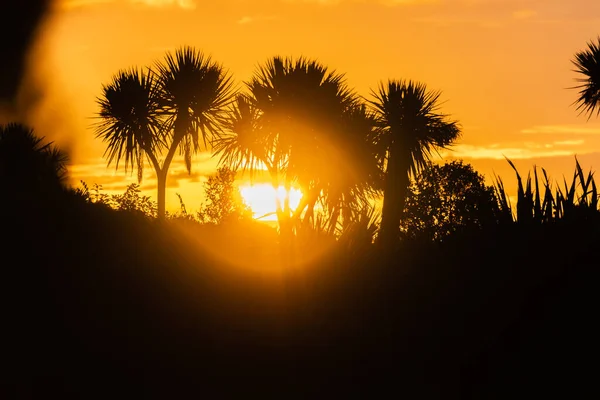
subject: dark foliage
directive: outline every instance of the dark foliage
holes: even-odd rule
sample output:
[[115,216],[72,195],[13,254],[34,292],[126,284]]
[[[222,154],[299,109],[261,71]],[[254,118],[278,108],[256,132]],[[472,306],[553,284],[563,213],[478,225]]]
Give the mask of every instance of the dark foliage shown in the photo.
[[0,125],[0,183],[7,190],[3,193],[5,197],[12,197],[15,202],[22,201],[38,196],[52,196],[58,191],[62,190],[67,179],[67,168],[68,157],[51,142],[45,143],[44,138],[37,137],[30,128],[20,124],[12,123],[5,125]]
[[458,122],[450,119],[448,115],[441,112],[441,92],[429,90],[424,83],[407,80],[390,80],[385,84],[381,83],[378,89],[372,91],[373,100],[368,102],[376,114],[379,128],[379,136],[376,141],[380,149],[380,155],[385,176],[382,216],[379,240],[387,247],[393,247],[399,236],[399,227],[411,178],[417,175],[422,168],[426,166],[431,156],[440,149],[449,147],[461,134]]
[[499,211],[493,187],[485,184],[484,177],[475,171],[472,166],[461,161],[453,161],[442,165],[428,164],[410,185],[401,226],[401,230],[404,237],[440,241],[454,232],[472,229],[478,229],[498,222]]
[[247,219],[252,217],[252,212],[244,203],[238,188],[234,184],[236,172],[226,167],[220,167],[214,175],[210,176],[205,184],[205,193],[206,201],[202,206],[198,214],[198,218],[201,222],[219,224],[234,220]]
[[[26,128],[12,125],[0,130],[0,222],[3,229],[0,290],[3,373],[0,378],[1,398],[79,398],[286,397],[392,397],[457,399],[554,398],[597,397],[595,366],[599,330],[594,317],[598,304],[598,249],[600,242],[598,195],[592,173],[585,175],[578,164],[571,185],[552,187],[545,173],[541,191],[536,170],[524,183],[517,170],[518,202],[513,210],[500,179],[496,180],[494,223],[489,223],[489,201],[494,196],[471,167],[458,163],[425,169],[409,197],[409,213],[429,220],[423,241],[408,237],[395,247],[372,244],[372,212],[367,209],[348,225],[336,242],[314,218],[308,241],[290,234],[282,247],[276,231],[247,218],[227,224],[200,224],[191,218],[153,219],[138,211],[143,200],[134,185],[109,208],[98,190],[70,191],[63,188],[64,158],[50,145],[45,145]],[[430,152],[449,144],[459,134],[458,125],[435,111],[438,93],[427,94],[424,86],[402,83],[396,94],[416,93],[405,107],[418,105],[425,113],[410,113],[416,122],[395,170],[407,178],[425,165]],[[191,116],[203,105],[187,97],[185,87],[174,84],[163,75],[164,90],[178,91],[186,104],[169,134],[181,136],[184,155],[194,150],[200,138]],[[134,166],[148,142],[137,132],[116,143],[124,145]],[[252,104],[240,97],[240,116],[253,117]],[[396,199],[402,199],[408,183],[395,190]],[[250,140],[241,151],[253,151],[255,143]],[[294,174],[303,175],[306,169],[295,166]],[[257,128],[243,123],[245,132]],[[7,193],[19,193],[17,201]]]
[[579,96],[575,102],[578,111],[582,114],[587,114],[589,120],[594,114],[598,115],[600,111],[598,107],[600,103],[600,37],[595,41],[589,41],[587,49],[577,52],[572,62],[579,76],[576,80],[580,84],[574,87],[579,90]]
[[[473,232],[456,232],[441,243],[406,242],[394,253],[381,253],[371,245],[352,255],[343,247],[331,247],[318,258],[306,257],[318,249],[298,246],[293,253],[279,254],[275,231],[263,225],[243,224],[228,228],[183,221],[161,221],[87,202],[82,196],[64,191],[54,202],[39,196],[26,205],[0,199],[3,229],[10,234],[2,240],[2,266],[3,364],[10,367],[1,377],[9,398],[104,398],[115,395],[139,398],[170,398],[188,396],[248,396],[305,398],[309,396],[405,396],[411,398],[493,398],[562,396],[575,397],[595,391],[595,376],[587,360],[595,354],[598,330],[593,317],[598,304],[596,251],[600,237],[599,223],[586,219],[570,219],[550,225],[504,224]],[[279,269],[280,257],[309,259],[286,270]]]

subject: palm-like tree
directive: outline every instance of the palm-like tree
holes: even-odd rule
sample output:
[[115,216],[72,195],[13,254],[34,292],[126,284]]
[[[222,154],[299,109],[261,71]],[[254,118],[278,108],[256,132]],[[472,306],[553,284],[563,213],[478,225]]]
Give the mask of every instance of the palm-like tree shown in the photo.
[[[340,120],[345,110],[356,97],[347,87],[343,75],[330,70],[319,62],[302,57],[298,59],[275,57],[258,69],[248,85],[254,105],[261,111],[261,125],[271,157],[270,163],[274,168],[273,172],[280,175],[287,193],[294,182],[301,186],[303,197],[297,215],[314,200],[321,190],[323,174],[335,167],[327,161],[328,156],[335,150],[336,142],[332,137],[338,133]],[[283,217],[288,218],[290,214],[289,203],[286,199],[280,210]]]
[[273,159],[274,152],[270,151],[274,145],[268,135],[264,134],[261,128],[260,111],[253,103],[251,98],[247,94],[239,93],[231,107],[228,117],[224,122],[224,132],[212,142],[214,155],[220,155],[219,164],[226,164],[234,170],[248,171],[251,175],[262,168],[266,168],[271,175],[273,185],[277,185],[277,166]]
[[[372,200],[382,183],[382,174],[378,164],[377,151],[375,144],[376,131],[375,116],[364,104],[358,102],[346,110],[343,115],[340,132],[341,136],[336,139],[336,150],[329,153],[326,162],[331,163],[336,168],[329,168],[324,171],[321,203],[325,209],[330,211],[329,230],[332,234],[337,230],[343,230],[354,222],[363,217],[364,212],[372,207]],[[313,210],[314,203],[309,203],[306,214],[306,218],[311,218]]]
[[156,64],[156,72],[161,93],[162,109],[166,117],[166,124],[170,145],[165,160],[165,165],[169,165],[177,148],[183,154],[187,170],[191,172],[191,155],[200,150],[200,136],[205,147],[208,147],[208,142],[221,133],[221,125],[224,120],[229,105],[234,97],[233,80],[230,74],[219,64],[215,62],[208,56],[190,47],[178,49],[175,53],[168,53],[163,61]]
[[588,114],[588,119],[595,113],[600,116],[600,36],[596,42],[589,42],[586,49],[575,54],[575,58],[572,61],[575,66],[575,71],[583,76],[576,79],[580,84],[573,88],[579,89],[579,96],[575,102],[577,109],[580,113]]
[[161,169],[158,159],[163,141],[161,114],[159,105],[160,95],[152,72],[138,69],[121,70],[113,77],[112,82],[102,87],[102,96],[97,99],[100,109],[98,114],[99,120],[95,127],[97,137],[108,143],[104,155],[108,157],[109,166],[114,162],[118,169],[120,161],[124,159],[126,173],[129,168],[137,167],[138,181],[142,180],[144,160],[148,158],[158,175]]
[[[215,154],[221,154],[221,162],[255,172],[259,168],[265,168],[269,174],[274,187],[284,186],[288,191],[294,183],[301,187],[303,195],[300,205],[293,215],[298,219],[305,210],[307,215],[312,215],[311,211],[320,198],[341,199],[349,195],[349,190],[343,194],[338,184],[345,178],[342,171],[347,172],[343,167],[351,164],[348,148],[357,149],[355,137],[351,135],[353,145],[344,142],[348,135],[346,122],[351,109],[357,104],[358,98],[347,86],[342,75],[328,69],[315,60],[274,57],[258,69],[251,80],[247,83],[248,95],[240,95],[230,114],[225,134],[217,139],[214,145]],[[288,200],[276,206],[280,224],[291,217],[291,213]]]
[[428,91],[425,84],[406,80],[390,80],[385,84],[381,83],[377,91],[372,91],[373,100],[369,101],[377,115],[379,132],[376,142],[380,149],[382,164],[385,174],[384,195],[380,235],[380,239],[383,244],[390,246],[398,239],[399,226],[410,180],[410,174],[414,175],[425,166],[433,152],[450,145],[461,134],[457,122],[448,119],[447,115],[440,113],[440,91]]
[[5,187],[9,186],[22,194],[31,194],[31,191],[48,193],[63,188],[67,179],[67,170],[68,156],[50,142],[44,144],[44,138],[36,136],[32,129],[23,125],[15,123],[0,126],[0,179]]
[[159,218],[164,218],[166,205],[166,185],[169,167],[178,149],[183,154],[187,170],[191,173],[191,155],[200,150],[200,135],[205,148],[211,139],[220,132],[220,123],[234,93],[232,79],[222,66],[191,47],[183,47],[172,53],[168,53],[163,61],[157,62],[154,67],[145,72],[135,69],[121,72],[114,77],[112,83],[103,88],[103,93],[98,102],[100,106],[100,121],[96,126],[97,136],[107,142],[108,163],[116,162],[117,169],[119,160],[125,158],[125,167],[137,165],[139,181],[141,180],[144,161],[146,157],[154,167],[157,178],[157,201]]

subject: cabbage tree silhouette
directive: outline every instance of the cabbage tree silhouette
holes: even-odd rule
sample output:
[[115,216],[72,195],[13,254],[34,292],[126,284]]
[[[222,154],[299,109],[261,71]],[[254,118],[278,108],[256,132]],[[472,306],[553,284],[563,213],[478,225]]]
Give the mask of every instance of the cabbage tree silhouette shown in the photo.
[[10,188],[9,192],[17,196],[29,196],[42,195],[59,192],[67,182],[67,168],[68,156],[51,143],[44,143],[44,137],[37,137],[32,129],[20,124],[13,123],[0,126],[0,180],[5,188]]
[[[336,151],[331,152],[328,159],[335,167],[323,170],[322,204],[329,214],[329,230],[331,234],[336,230],[342,233],[346,228],[353,227],[364,220],[364,214],[372,209],[372,200],[381,186],[383,179],[377,156],[375,115],[363,104],[357,102],[344,111],[341,121],[341,128],[338,132],[339,136],[332,138],[336,144]],[[307,215],[312,216],[314,204],[311,200]]]
[[595,112],[598,116],[600,113],[600,108],[597,107],[600,105],[600,36],[596,42],[590,41],[586,49],[576,53],[575,57],[572,61],[575,66],[575,72],[583,76],[576,79],[580,84],[573,88],[579,89],[579,96],[575,102],[578,111],[582,114],[587,114],[589,119]]
[[103,95],[97,100],[100,107],[99,115],[100,120],[96,126],[97,137],[108,143],[104,154],[108,157],[108,164],[115,163],[117,169],[122,158],[125,162],[125,172],[130,167],[137,166],[138,181],[142,181],[144,158],[148,157],[158,176],[162,168],[158,159],[160,152],[159,145],[163,145],[163,135],[159,104],[160,96],[154,75],[151,71],[145,71],[137,69],[119,71],[113,78],[111,83],[103,87]]
[[373,98],[369,103],[377,115],[379,130],[377,141],[385,174],[384,195],[380,233],[379,237],[382,245],[391,246],[398,240],[400,220],[406,199],[411,174],[416,175],[426,164],[433,152],[450,145],[460,134],[458,123],[448,119],[447,115],[439,112],[441,92],[428,90],[425,84],[408,80],[390,80],[385,84],[381,83],[377,91],[373,90],[371,94]]
[[146,72],[135,69],[118,73],[110,84],[104,87],[102,96],[98,100],[100,121],[96,126],[96,135],[107,143],[108,164],[115,161],[118,169],[118,161],[124,157],[126,170],[129,165],[137,164],[139,181],[141,179],[145,155],[155,169],[157,180],[157,195],[158,217],[162,219],[165,215],[166,182],[169,168],[177,150],[184,156],[187,171],[191,172],[191,155],[200,150],[200,134],[205,148],[214,135],[219,135],[223,116],[234,94],[232,77],[222,66],[192,47],[183,47],[172,53],[168,53],[163,61],[158,62]]
[[[348,177],[365,178],[359,174],[348,174],[348,170],[355,170],[354,161],[369,157],[355,158],[355,153],[363,152],[370,155],[368,135],[372,129],[369,124],[356,125],[366,129],[357,135],[358,129],[347,130],[348,120],[362,117],[368,121],[367,112],[358,110],[358,96],[348,88],[343,75],[330,70],[319,62],[301,57],[297,59],[274,57],[258,68],[251,80],[247,83],[248,93],[239,95],[226,123],[225,134],[215,139],[214,144],[215,155],[220,154],[220,162],[242,170],[248,170],[252,176],[260,167],[267,170],[274,188],[283,185],[288,191],[293,184],[300,185],[303,194],[300,204],[293,214],[289,206],[289,197],[277,203],[277,216],[281,226],[286,221],[299,219],[304,212],[306,218],[311,218],[316,202],[324,198],[337,207],[341,202],[345,204],[368,185],[355,182],[348,183]],[[343,190],[340,185],[346,186]]]

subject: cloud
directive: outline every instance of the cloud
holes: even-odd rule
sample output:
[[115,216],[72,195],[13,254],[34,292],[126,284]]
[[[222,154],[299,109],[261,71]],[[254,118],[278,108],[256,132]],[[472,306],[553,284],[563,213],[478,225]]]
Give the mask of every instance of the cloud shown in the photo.
[[128,0],[134,4],[141,4],[152,7],[164,7],[175,6],[179,7],[183,9],[196,9],[196,4],[195,0]]
[[317,4],[325,6],[330,6],[337,5],[343,3],[365,3],[372,4],[372,3],[385,5],[386,6],[393,6],[416,5],[435,4],[442,3],[444,0],[282,0],[283,2],[292,3],[310,3]]
[[57,0],[58,7],[64,9],[68,10],[113,3],[127,3],[135,5],[140,5],[150,7],[176,7],[187,10],[192,10],[196,8],[196,0]]
[[600,135],[600,125],[554,125],[536,126],[529,128],[520,130],[522,134],[573,134],[596,135]]
[[430,16],[413,18],[413,22],[431,24],[441,26],[464,25],[475,25],[484,28],[498,28],[502,26],[501,22],[490,18],[486,18],[475,16],[457,16],[444,15],[440,16]]
[[572,140],[556,141],[555,140],[554,145],[561,146],[575,146],[584,144],[584,140],[582,139],[578,139],[580,140]]
[[[520,159],[546,158],[551,157],[570,156],[574,154],[572,150],[560,149],[555,149],[553,144],[525,143],[524,147],[500,147],[499,145],[479,146],[464,144],[454,146],[449,150],[445,150],[441,152],[442,158],[481,159],[485,159],[502,160],[506,158],[513,160]],[[589,153],[589,151],[582,151],[577,154],[584,154]],[[571,141],[570,145],[576,145],[582,143],[572,143]]]
[[57,3],[58,7],[62,9],[68,10],[80,8],[111,3],[113,3],[117,0],[58,0]]
[[[124,170],[124,163],[122,160],[117,171],[114,164],[108,167],[104,158],[89,159],[82,163],[70,165],[69,170],[72,185],[78,186],[82,180],[90,186],[94,184],[101,184],[105,190],[112,192],[123,191],[126,186],[132,183],[137,183],[137,171],[136,167],[128,169],[127,174]],[[192,164],[192,174],[188,174],[184,161],[178,158],[174,160],[169,171],[168,183],[168,188],[177,188],[181,186],[181,183],[199,183],[206,177],[216,172],[216,159],[206,152],[202,152],[193,157]],[[154,169],[150,166],[146,164],[144,168],[141,188],[144,192],[156,187],[156,178]],[[154,197],[156,193],[145,193]]]

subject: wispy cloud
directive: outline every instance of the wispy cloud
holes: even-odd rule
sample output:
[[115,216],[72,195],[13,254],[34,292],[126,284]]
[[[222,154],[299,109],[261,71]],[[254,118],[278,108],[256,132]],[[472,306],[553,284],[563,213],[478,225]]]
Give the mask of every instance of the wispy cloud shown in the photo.
[[593,126],[585,125],[547,125],[543,126],[536,126],[529,128],[520,130],[522,134],[573,134],[596,135],[600,135],[600,125],[591,125]]
[[578,139],[580,140],[570,140],[556,141],[555,140],[554,145],[561,146],[573,146],[582,145],[586,142],[582,139]]
[[[88,159],[85,163],[74,164],[69,167],[69,171],[71,182],[74,186],[79,186],[80,182],[83,181],[90,186],[94,184],[102,185],[103,189],[112,194],[123,191],[130,183],[137,183],[137,168],[128,169],[127,174],[124,170],[124,163],[120,162],[118,171],[113,164],[108,168],[105,159],[101,158]],[[168,188],[176,188],[180,187],[182,183],[196,183],[200,182],[216,171],[216,161],[209,153],[203,152],[194,157],[191,175],[187,170],[183,161],[178,159],[174,161],[169,171],[168,184]],[[150,191],[156,187],[156,178],[154,170],[150,166],[146,165],[143,171],[143,177],[141,187],[142,191]],[[154,197],[156,193],[145,193]]]
[[[501,160],[506,157],[513,160],[520,159],[546,158],[551,157],[570,156],[574,154],[572,149],[559,149],[554,147],[560,143],[548,144],[527,143],[522,147],[511,146],[503,147],[497,145],[485,146],[479,146],[464,144],[453,146],[451,150],[445,150],[440,154],[444,158],[479,159],[486,159]],[[568,144],[574,146],[584,143],[579,141],[575,143]],[[589,153],[589,151],[578,151],[577,154],[584,154]],[[565,146],[565,143],[560,144]]]
[[58,0],[56,4],[59,8],[68,10],[92,6],[105,4],[112,3],[116,2],[116,0]]
[[196,9],[196,0],[128,0],[135,4],[141,4],[152,7],[169,7],[174,6],[179,7],[183,9]]
[[127,3],[135,5],[140,5],[150,7],[177,7],[182,9],[191,10],[196,8],[196,0],[57,0],[57,4],[59,8],[68,10],[113,3]]
[[283,2],[292,3],[309,3],[318,4],[326,6],[330,6],[345,3],[363,3],[380,4],[388,6],[420,5],[431,4],[435,4],[442,3],[444,0],[282,0]]
[[429,24],[440,26],[466,25],[477,26],[484,28],[497,28],[502,26],[502,22],[494,19],[475,16],[465,16],[455,15],[453,16],[445,15],[439,16],[429,16],[412,18],[413,22]]

